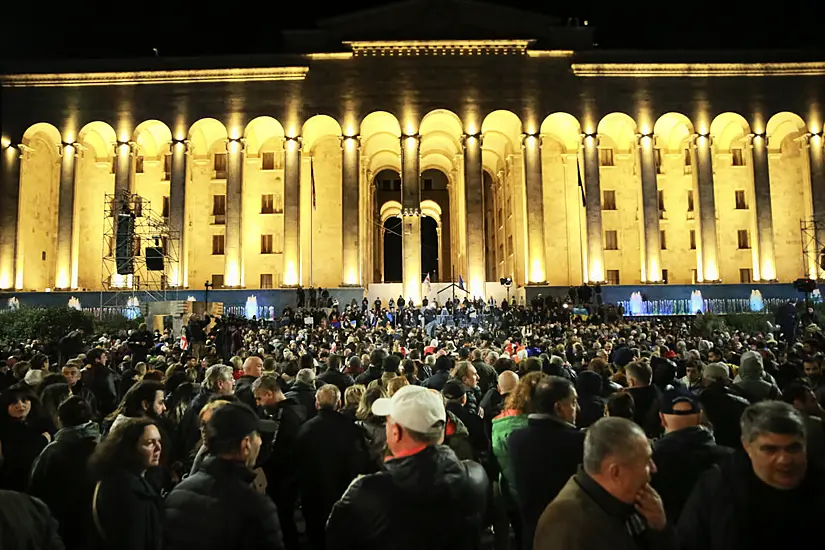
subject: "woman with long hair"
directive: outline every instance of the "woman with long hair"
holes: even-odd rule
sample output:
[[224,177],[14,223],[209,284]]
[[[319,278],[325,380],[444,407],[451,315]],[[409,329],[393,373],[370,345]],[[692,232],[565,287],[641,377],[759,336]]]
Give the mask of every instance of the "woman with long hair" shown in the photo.
[[382,468],[386,452],[386,442],[385,417],[377,416],[372,413],[372,405],[376,400],[387,396],[386,392],[379,384],[366,390],[362,397],[356,412],[357,424],[364,430],[368,446],[369,455],[377,469]]
[[50,434],[42,429],[42,422],[36,422],[31,408],[37,408],[39,404],[37,397],[25,386],[15,386],[0,394],[0,488],[22,492],[26,489],[32,465],[43,449],[51,439]]
[[146,480],[146,471],[159,465],[162,447],[160,431],[154,419],[146,417],[127,419],[118,425],[96,449],[89,462],[90,471],[95,484],[92,509],[97,545],[100,550],[159,550],[162,546],[161,498],[155,487]]

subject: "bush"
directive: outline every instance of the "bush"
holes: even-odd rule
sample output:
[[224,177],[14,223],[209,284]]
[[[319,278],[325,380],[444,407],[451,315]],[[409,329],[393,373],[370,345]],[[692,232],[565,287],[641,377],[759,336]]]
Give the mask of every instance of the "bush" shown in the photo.
[[718,315],[713,313],[696,314],[693,323],[694,333],[706,339],[712,338],[714,332],[720,331],[724,331],[726,327],[725,319]]
[[136,330],[145,319],[141,316],[133,320],[131,320],[119,314],[112,314],[106,315],[101,319],[94,319],[94,330],[96,334],[106,334],[111,335],[116,334],[122,331]]
[[22,307],[16,310],[8,310],[0,312],[0,340],[12,343],[22,342],[31,339],[37,339],[47,344],[55,344],[70,331],[77,329],[82,329],[88,334],[92,333],[94,326],[94,320],[91,315],[66,307],[36,308]]
[[771,331],[769,323],[772,319],[771,315],[764,313],[740,313],[736,314],[730,314],[725,317],[725,324],[733,330],[738,330],[748,334],[765,333]]

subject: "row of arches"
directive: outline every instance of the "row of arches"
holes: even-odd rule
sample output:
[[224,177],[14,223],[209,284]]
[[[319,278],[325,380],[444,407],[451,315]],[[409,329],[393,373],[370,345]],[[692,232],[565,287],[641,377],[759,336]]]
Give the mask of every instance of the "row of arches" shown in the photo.
[[[427,113],[417,122],[382,111],[371,112],[357,124],[342,123],[327,115],[312,116],[299,128],[287,128],[277,119],[267,116],[256,117],[243,126],[208,117],[194,122],[188,129],[172,128],[160,120],[146,120],[127,133],[101,121],[89,122],[74,135],[46,122],[34,124],[22,134],[21,148],[37,152],[36,161],[21,164],[15,283],[18,288],[77,287],[79,277],[87,288],[100,280],[87,268],[76,269],[68,283],[55,267],[60,189],[60,150],[66,144],[76,143],[84,160],[77,167],[72,245],[76,265],[96,264],[99,246],[82,258],[84,245],[100,241],[102,196],[112,189],[84,185],[88,174],[112,164],[117,143],[133,143],[134,154],[163,170],[173,142],[186,139],[191,159],[209,166],[209,159],[227,150],[227,140],[242,140],[247,159],[273,154],[273,167],[283,167],[284,143],[300,135],[302,152],[312,156],[322,150],[331,158],[340,150],[340,137],[357,136],[360,141],[359,208],[366,214],[381,210],[384,203],[376,205],[374,195],[377,175],[386,171],[402,173],[401,137],[414,135],[419,141],[420,173],[439,171],[449,182],[447,196],[438,202],[439,216],[429,215],[447,245],[438,245],[438,262],[443,274],[447,265],[457,273],[467,272],[467,217],[462,156],[465,136],[482,135],[481,153],[488,220],[484,230],[487,250],[486,278],[503,273],[525,282],[525,223],[519,204],[525,200],[515,183],[523,175],[512,159],[521,153],[524,135],[542,135],[542,150],[555,155],[576,155],[581,149],[582,135],[599,135],[599,149],[610,150],[620,155],[634,152],[639,135],[654,135],[656,148],[663,154],[683,154],[693,135],[708,135],[715,153],[737,150],[753,134],[766,136],[769,152],[793,155],[799,152],[799,138],[816,129],[795,113],[779,112],[763,123],[757,116],[750,122],[739,113],[725,112],[709,120],[669,112],[652,121],[620,112],[609,113],[594,124],[563,112],[550,114],[538,125],[531,125],[509,110],[492,111],[479,122],[464,120],[452,111],[440,109]],[[375,232],[383,230],[386,219],[360,215],[359,284],[375,281],[377,255],[368,248],[376,246]],[[319,190],[336,197],[328,207],[340,211],[324,229],[312,229],[322,238],[342,230],[340,163],[337,176],[319,181]],[[329,258],[326,251],[316,249],[303,257],[311,278],[315,265]],[[495,217],[496,207],[507,204],[507,214],[502,221]],[[155,192],[157,205],[168,194],[168,186]],[[333,268],[321,284],[335,287]],[[257,224],[244,222],[244,231],[258,229]],[[302,194],[311,180],[301,175]],[[289,221],[281,220],[278,232]],[[332,263],[345,261],[335,256]],[[254,279],[243,286],[255,286]]]

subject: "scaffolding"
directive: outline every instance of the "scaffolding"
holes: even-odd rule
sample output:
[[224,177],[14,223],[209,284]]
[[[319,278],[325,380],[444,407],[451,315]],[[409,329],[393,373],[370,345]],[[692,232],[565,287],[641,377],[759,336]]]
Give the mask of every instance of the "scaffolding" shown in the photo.
[[[172,230],[166,218],[152,210],[150,201],[138,195],[126,192],[118,194],[105,194],[104,201],[103,240],[101,310],[129,308],[137,302],[142,303],[177,299],[178,286],[173,287],[170,272],[179,266],[179,254],[180,232]],[[117,231],[118,217],[123,214],[130,214],[134,221],[134,227],[128,247],[128,258],[117,257]],[[162,269],[148,269],[146,249],[159,249],[155,262],[163,261]],[[133,268],[131,274],[117,274],[117,265],[124,260],[131,260]]]
[[825,258],[825,218],[821,217],[813,217],[815,218],[804,219],[800,221],[802,248],[803,274],[808,277],[815,279],[821,279],[823,271],[822,263]]

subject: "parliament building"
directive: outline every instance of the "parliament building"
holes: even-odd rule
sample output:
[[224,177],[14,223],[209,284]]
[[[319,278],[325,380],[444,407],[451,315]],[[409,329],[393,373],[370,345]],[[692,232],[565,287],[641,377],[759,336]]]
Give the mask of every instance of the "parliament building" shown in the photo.
[[[782,282],[821,275],[819,253],[825,242],[825,171],[822,136],[825,111],[825,60],[804,52],[653,52],[600,50],[594,46],[591,26],[472,0],[409,0],[318,22],[315,29],[284,33],[282,54],[259,56],[54,62],[1,68],[0,290],[96,290],[141,284],[137,276],[112,267],[111,259],[120,254],[124,212],[133,219],[127,246],[148,282],[159,269],[162,284],[171,288],[219,288],[362,287],[401,282],[404,296],[420,300],[423,280],[447,281],[460,276],[473,295],[486,295],[486,286],[509,276],[517,286],[565,287],[586,281],[621,285]],[[162,268],[145,267],[160,256]]]

